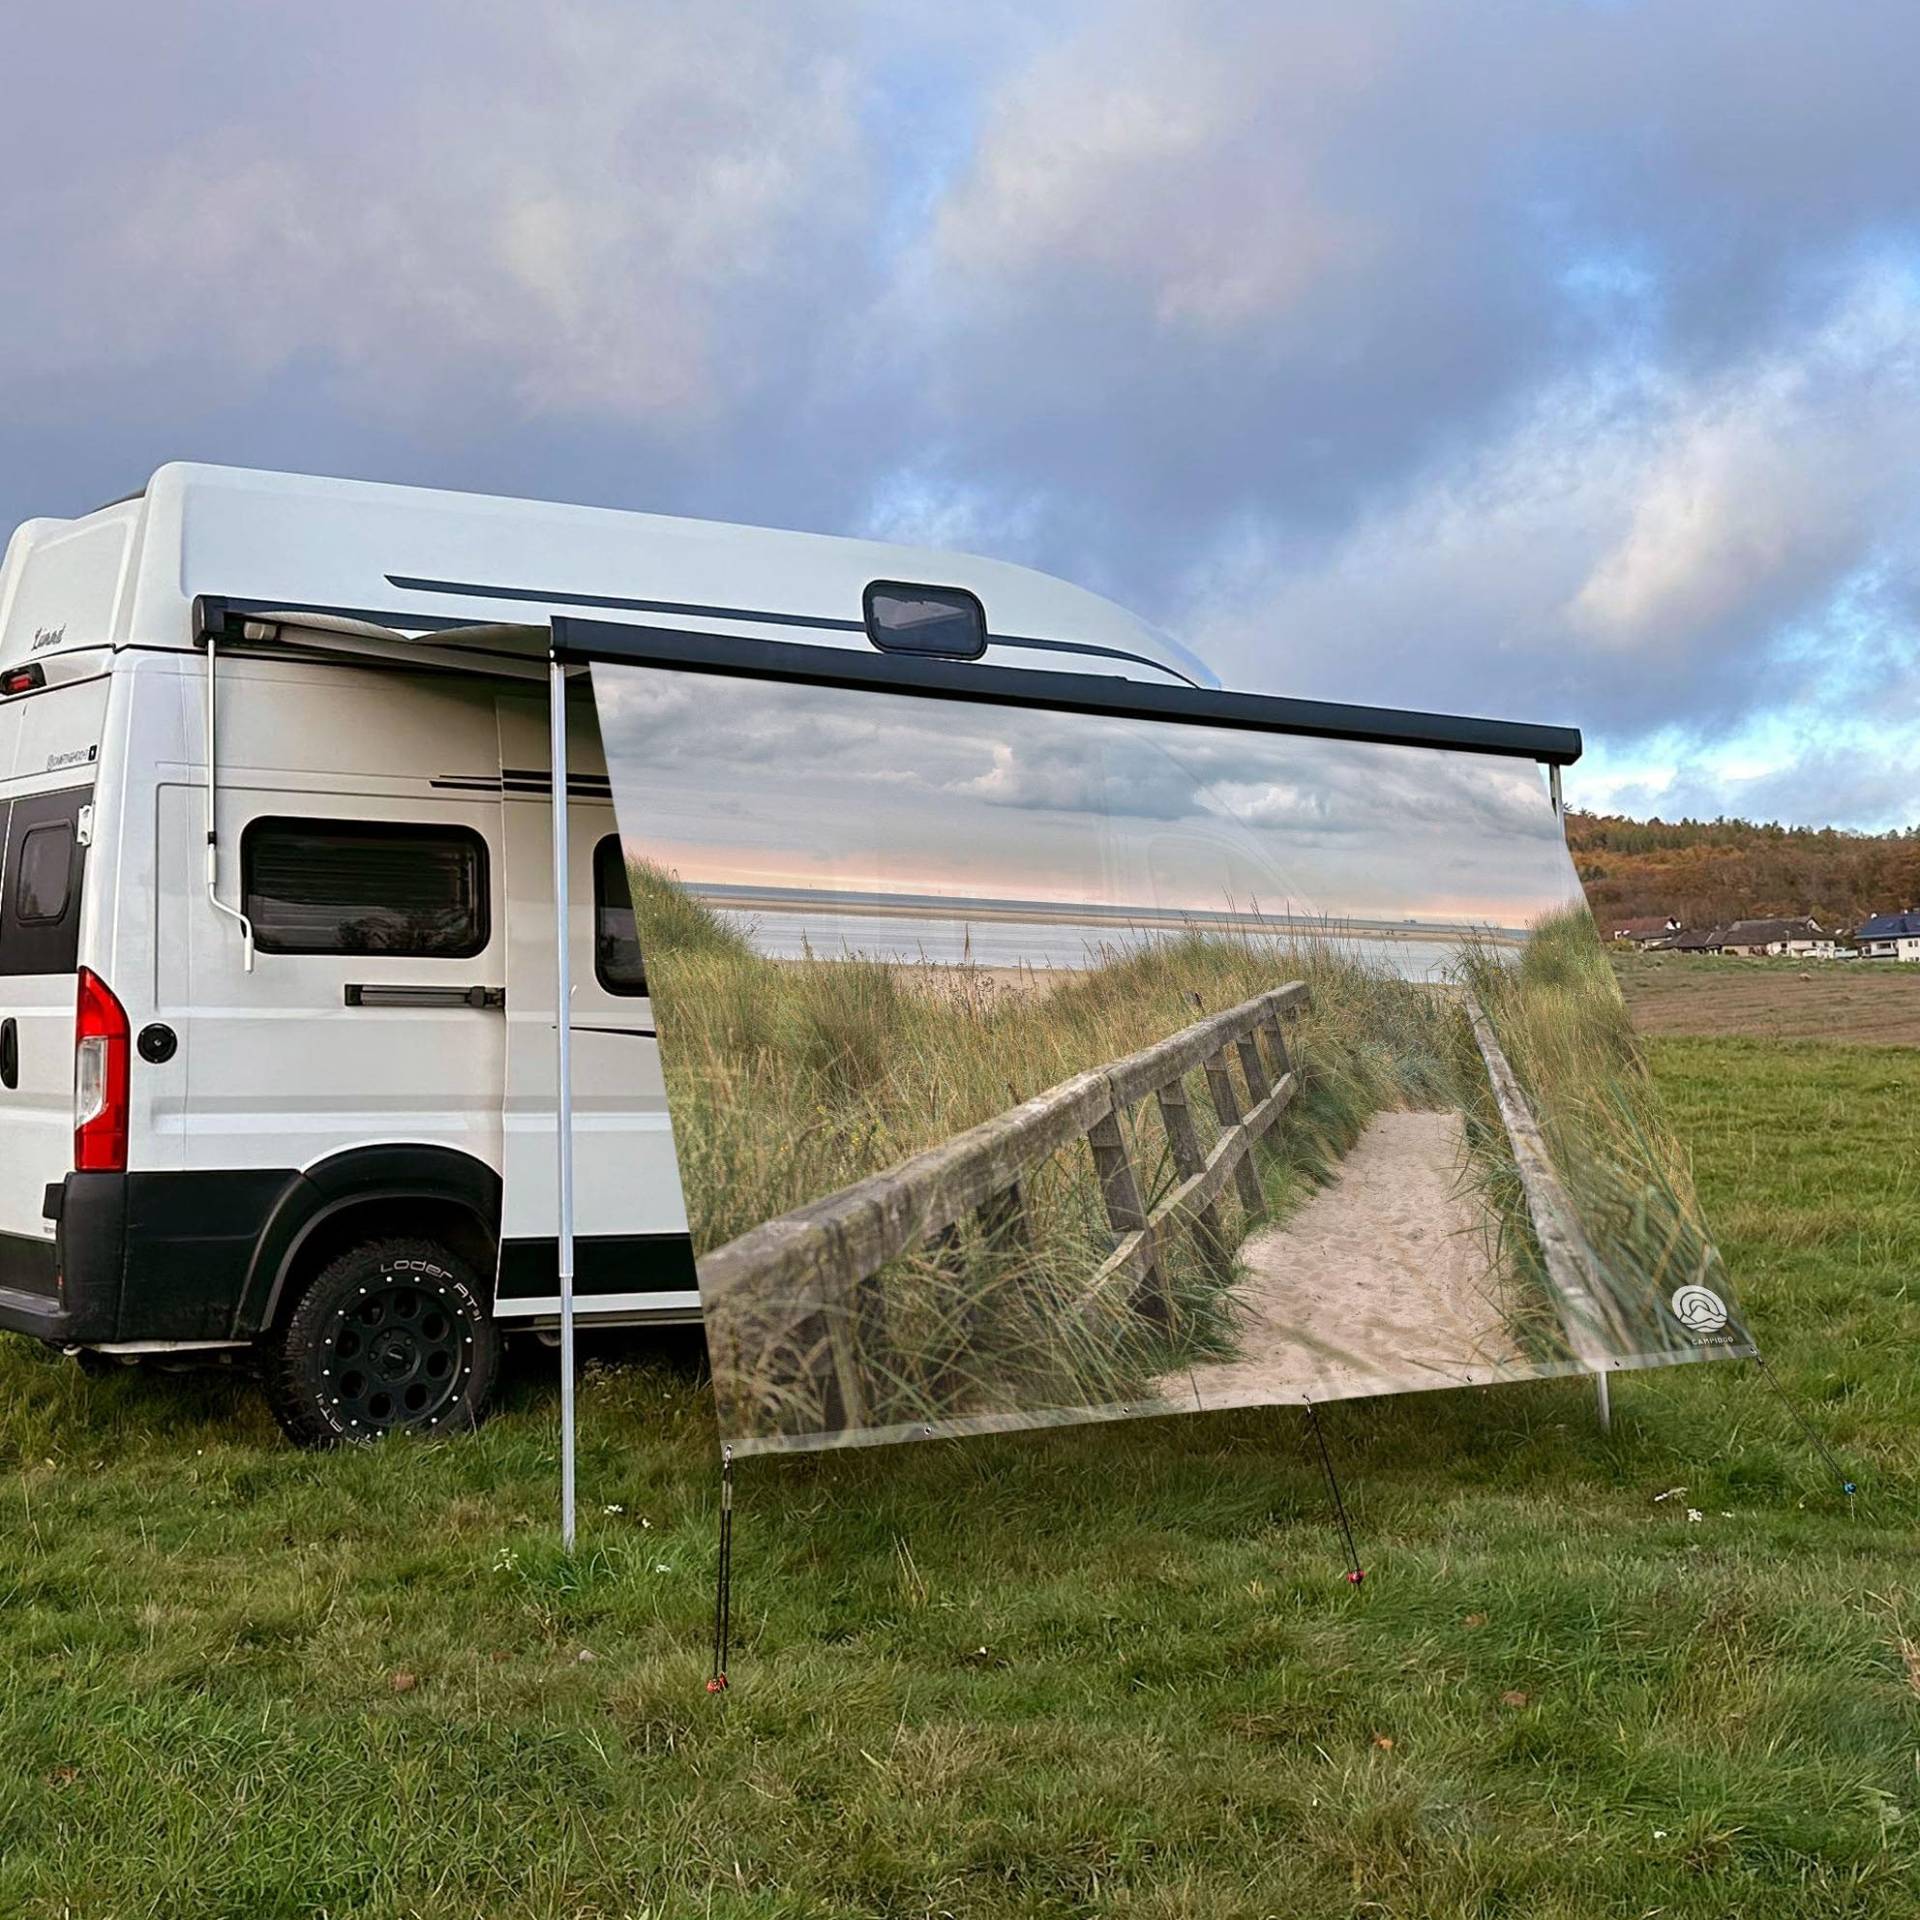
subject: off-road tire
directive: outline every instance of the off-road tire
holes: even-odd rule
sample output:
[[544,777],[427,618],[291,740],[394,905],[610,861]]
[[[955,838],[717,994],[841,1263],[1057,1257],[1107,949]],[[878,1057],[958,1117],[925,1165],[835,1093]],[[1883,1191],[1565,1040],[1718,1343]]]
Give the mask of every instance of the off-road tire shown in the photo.
[[485,1416],[498,1372],[500,1337],[471,1269],[457,1254],[431,1240],[395,1238],[370,1241],[350,1249],[314,1274],[267,1343],[263,1379],[268,1403],[283,1431],[298,1445],[313,1447],[369,1442],[401,1429],[440,1433],[472,1430]]

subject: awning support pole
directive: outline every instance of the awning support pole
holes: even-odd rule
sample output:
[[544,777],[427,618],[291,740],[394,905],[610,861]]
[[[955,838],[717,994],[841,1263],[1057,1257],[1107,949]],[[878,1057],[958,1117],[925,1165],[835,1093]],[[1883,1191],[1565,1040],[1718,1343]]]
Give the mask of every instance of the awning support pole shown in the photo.
[[555,931],[557,1210],[557,1270],[560,1305],[562,1541],[569,1554],[575,1546],[575,1395],[572,1110],[570,1069],[571,1009],[568,794],[566,670],[557,658],[550,664],[550,740]]
[[[1609,1377],[1604,1371],[1596,1370],[1594,1376],[1597,1422],[1599,1430],[1603,1433],[1611,1433],[1611,1410]],[[1565,814],[1561,765],[1550,763],[1548,767],[1549,788],[1552,808],[1564,831]]]

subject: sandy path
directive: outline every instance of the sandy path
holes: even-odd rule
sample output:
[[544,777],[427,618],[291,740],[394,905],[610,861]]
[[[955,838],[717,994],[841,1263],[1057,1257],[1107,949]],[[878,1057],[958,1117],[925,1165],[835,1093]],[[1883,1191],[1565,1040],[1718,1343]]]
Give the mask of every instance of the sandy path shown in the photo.
[[1241,1357],[1163,1379],[1162,1394],[1212,1407],[1327,1398],[1483,1381],[1522,1358],[1502,1323],[1479,1203],[1458,1190],[1464,1159],[1463,1118],[1455,1112],[1389,1111],[1377,1116],[1342,1164],[1338,1181],[1314,1195],[1283,1224],[1253,1234],[1240,1251],[1249,1275],[1242,1288]]

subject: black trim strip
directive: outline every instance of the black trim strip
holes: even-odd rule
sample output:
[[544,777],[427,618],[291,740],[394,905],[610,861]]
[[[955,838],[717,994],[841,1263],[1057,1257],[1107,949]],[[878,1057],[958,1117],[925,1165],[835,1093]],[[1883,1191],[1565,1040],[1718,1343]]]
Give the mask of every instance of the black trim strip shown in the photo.
[[[577,606],[609,611],[631,611],[673,616],[739,620],[759,624],[862,634],[872,640],[864,621],[828,616],[812,616],[712,604],[652,600],[620,596],[559,592],[387,574],[388,583],[403,591],[470,596],[550,606]],[[1189,685],[1198,685],[1176,666],[1129,651],[1090,643],[988,632],[988,647],[1007,646],[1113,659],[1162,671]]]
[[44,1298],[50,1305],[62,1305],[56,1242],[51,1238],[0,1232],[0,1289]]
[[464,1007],[476,1010],[505,1009],[506,989],[477,985],[466,987],[455,985],[392,983],[346,983],[343,988],[343,1005],[349,1008],[411,1008]]
[[1024,648],[1111,659],[1148,666],[1171,675],[1186,685],[1200,688],[1202,683],[1194,681],[1176,666],[1126,651],[1093,644],[999,634],[989,634],[989,650],[994,647]]
[[[550,773],[508,769],[502,777],[450,775],[435,776],[428,782],[433,788],[465,792],[492,794],[508,793],[548,795],[552,792]],[[568,797],[578,799],[611,799],[612,790],[608,776],[569,774]]]
[[[550,770],[515,768],[502,768],[500,785],[507,791],[550,793],[553,784]],[[602,774],[570,774],[567,782],[569,797],[611,797],[610,776]]]
[[643,665],[699,673],[1117,717],[1181,721],[1214,727],[1517,757],[1564,767],[1581,757],[1581,734],[1574,728],[1156,684],[1106,677],[998,667],[674,630],[559,617],[552,621],[554,655],[563,660]]
[[581,606],[601,610],[646,612],[667,615],[732,619],[774,625],[864,633],[862,620],[738,608],[712,604],[649,600],[628,597],[457,582],[387,574],[387,582],[402,591],[465,596],[539,604]]
[[[683,1234],[576,1235],[574,1290],[577,1298],[600,1294],[698,1291],[691,1238]],[[557,1240],[551,1237],[505,1239],[500,1246],[496,1299],[502,1302],[553,1295],[557,1289]]]

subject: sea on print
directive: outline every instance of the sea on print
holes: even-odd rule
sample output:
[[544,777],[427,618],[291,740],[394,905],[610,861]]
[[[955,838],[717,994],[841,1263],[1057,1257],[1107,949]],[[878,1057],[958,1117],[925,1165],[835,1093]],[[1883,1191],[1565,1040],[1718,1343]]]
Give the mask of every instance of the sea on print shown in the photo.
[[1408,979],[1443,978],[1459,942],[1465,938],[1517,946],[1526,939],[1523,929],[1451,923],[1265,914],[1253,911],[1168,910],[1137,906],[824,890],[695,885],[695,894],[746,934],[757,951],[774,958],[855,956],[897,962],[1046,969],[1086,967],[1106,953],[1195,931],[1257,938],[1319,940],[1381,963]]

